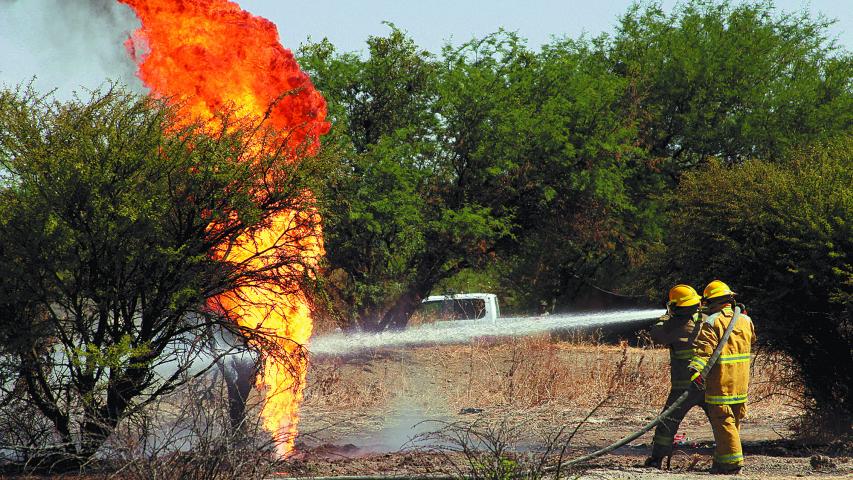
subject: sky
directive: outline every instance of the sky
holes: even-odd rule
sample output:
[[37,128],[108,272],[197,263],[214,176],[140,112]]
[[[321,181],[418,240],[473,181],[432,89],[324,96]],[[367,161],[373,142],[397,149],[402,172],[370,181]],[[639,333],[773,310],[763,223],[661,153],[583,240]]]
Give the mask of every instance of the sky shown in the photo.
[[[313,1],[311,11],[303,9],[304,2],[285,0],[244,0],[239,2],[244,9],[265,17],[277,23],[284,46],[297,46],[308,37],[317,40],[327,37],[340,49],[346,51],[356,51],[365,49],[364,41],[370,35],[384,35],[389,29],[381,23],[386,19],[409,33],[419,46],[434,52],[438,52],[448,39],[456,44],[496,31],[499,27],[518,32],[534,46],[539,46],[549,41],[554,35],[576,38],[584,33],[594,36],[602,32],[612,32],[619,18],[634,0],[401,0]],[[775,4],[780,11],[799,11],[805,8],[815,14],[819,12],[840,21],[832,31],[847,48],[853,50],[853,0],[776,0]],[[664,10],[669,12],[677,2],[673,0],[660,0]]]
[[[309,38],[317,40],[327,37],[340,51],[364,51],[367,36],[387,34],[389,28],[381,22],[389,20],[405,31],[423,48],[437,53],[447,41],[456,44],[496,31],[500,27],[517,32],[536,48],[556,36],[577,37],[585,33],[592,36],[613,31],[619,15],[625,12],[632,0],[332,0],[238,0],[239,4],[251,13],[268,18],[277,25],[284,47],[295,49]],[[95,88],[107,79],[117,80],[136,89],[142,89],[122,44],[128,33],[140,25],[131,11],[112,0],[0,0],[0,86],[13,86],[33,80],[35,88],[44,91],[55,89],[59,97],[69,97],[73,91]],[[779,11],[799,11],[805,8],[814,15],[820,13],[839,21],[829,30],[846,49],[853,50],[853,0],[776,0],[775,5]],[[676,0],[660,0],[667,12],[676,4]]]

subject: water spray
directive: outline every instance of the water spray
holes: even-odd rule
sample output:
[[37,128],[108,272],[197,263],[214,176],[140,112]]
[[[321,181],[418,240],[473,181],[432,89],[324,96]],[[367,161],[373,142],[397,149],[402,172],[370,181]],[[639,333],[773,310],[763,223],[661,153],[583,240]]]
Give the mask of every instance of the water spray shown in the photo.
[[502,317],[493,322],[489,321],[467,320],[447,321],[421,325],[400,331],[387,331],[376,333],[362,332],[351,334],[337,333],[318,336],[312,339],[308,348],[313,355],[342,355],[370,349],[386,347],[401,347],[434,344],[445,344],[464,343],[477,338],[490,337],[517,337],[562,330],[584,329],[614,326],[658,318],[662,312],[657,309],[645,309],[608,312],[573,314],[562,314],[539,317]]

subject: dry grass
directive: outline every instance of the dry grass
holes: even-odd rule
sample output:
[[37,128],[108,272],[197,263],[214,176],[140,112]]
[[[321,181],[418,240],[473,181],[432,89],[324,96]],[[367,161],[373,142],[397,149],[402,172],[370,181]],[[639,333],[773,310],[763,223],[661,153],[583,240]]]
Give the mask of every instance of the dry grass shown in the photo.
[[626,345],[614,346],[593,343],[553,342],[547,337],[513,339],[505,343],[491,345],[475,343],[448,351],[436,360],[442,370],[448,372],[457,371],[450,397],[452,405],[504,406],[518,408],[529,408],[553,404],[592,407],[609,395],[616,393],[617,400],[629,402],[638,400],[644,402],[664,397],[667,393],[668,375],[662,368],[665,360],[657,351],[632,348]]
[[393,385],[398,384],[404,374],[384,357],[375,354],[351,359],[335,357],[312,363],[309,368],[309,384],[305,392],[306,401],[317,407],[328,407],[354,410],[381,406],[395,395]]
[[[453,415],[466,408],[478,408],[486,411],[536,415],[545,423],[568,417],[577,418],[607,398],[606,406],[611,419],[623,414],[637,422],[660,410],[669,391],[669,357],[666,349],[600,343],[600,337],[579,336],[557,341],[547,336],[477,341],[461,345],[433,346],[404,350],[377,351],[354,358],[330,357],[315,359],[310,369],[304,414],[317,418],[337,414],[352,418],[363,415],[378,417],[391,413],[403,401],[414,408]],[[754,365],[750,410],[752,416],[775,418],[800,414],[797,402],[802,395],[790,380],[791,370],[784,358],[759,354]]]
[[407,351],[374,352],[355,358],[328,357],[314,362],[310,370],[306,400],[309,406],[351,408],[380,407],[394,398],[419,388],[434,399],[441,399],[454,409],[469,406],[489,407],[500,406],[526,408],[557,404],[587,407],[595,405],[611,392],[620,402],[636,402],[663,401],[668,391],[668,356],[664,350],[635,348],[625,345],[604,345],[594,337],[575,338],[570,341],[553,341],[547,336],[499,340],[481,340],[462,345],[418,348]]

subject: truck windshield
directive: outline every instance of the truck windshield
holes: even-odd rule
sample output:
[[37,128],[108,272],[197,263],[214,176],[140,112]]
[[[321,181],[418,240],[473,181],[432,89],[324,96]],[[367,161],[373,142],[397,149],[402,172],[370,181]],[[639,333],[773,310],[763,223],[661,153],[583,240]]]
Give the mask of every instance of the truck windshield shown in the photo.
[[427,323],[438,321],[471,320],[484,318],[486,312],[486,307],[484,299],[445,299],[439,300],[429,301],[422,303],[413,315],[410,324]]

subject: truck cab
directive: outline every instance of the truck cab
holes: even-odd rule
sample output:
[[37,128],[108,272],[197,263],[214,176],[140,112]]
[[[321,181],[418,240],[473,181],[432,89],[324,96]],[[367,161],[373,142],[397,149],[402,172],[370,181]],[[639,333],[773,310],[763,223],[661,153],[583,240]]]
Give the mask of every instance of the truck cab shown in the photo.
[[444,321],[476,320],[495,323],[501,314],[496,294],[480,293],[468,293],[466,294],[455,294],[431,296],[423,300],[413,317],[417,318],[416,323],[422,323]]

